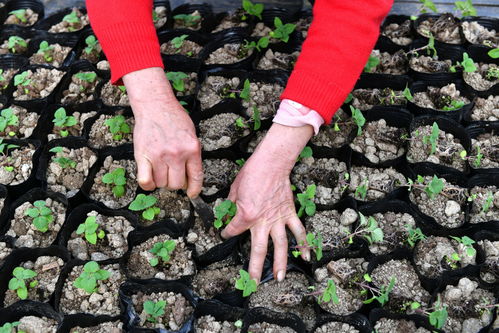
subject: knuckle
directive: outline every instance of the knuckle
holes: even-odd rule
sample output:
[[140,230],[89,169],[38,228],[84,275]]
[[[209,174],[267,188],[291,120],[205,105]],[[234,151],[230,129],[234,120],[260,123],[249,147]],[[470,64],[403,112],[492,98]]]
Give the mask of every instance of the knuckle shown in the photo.
[[256,255],[265,255],[267,251],[267,246],[259,243],[254,243],[252,246],[252,252]]

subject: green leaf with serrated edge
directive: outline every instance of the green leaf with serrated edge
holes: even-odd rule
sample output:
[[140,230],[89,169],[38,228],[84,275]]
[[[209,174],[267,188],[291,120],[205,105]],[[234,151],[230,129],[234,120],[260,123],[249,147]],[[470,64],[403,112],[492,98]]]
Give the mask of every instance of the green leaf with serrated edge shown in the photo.
[[159,261],[157,257],[155,257],[149,260],[149,264],[153,267],[157,266],[159,263]]

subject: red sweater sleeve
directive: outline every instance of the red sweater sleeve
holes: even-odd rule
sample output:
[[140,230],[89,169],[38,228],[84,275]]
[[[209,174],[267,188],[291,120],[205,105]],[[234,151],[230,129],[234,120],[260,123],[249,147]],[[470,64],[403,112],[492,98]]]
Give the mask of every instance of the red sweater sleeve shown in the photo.
[[363,68],[377,39],[381,22],[390,10],[393,0],[316,0],[313,10],[314,18],[296,65],[291,75],[286,88],[281,97],[283,99],[290,99],[317,111],[329,123],[337,110],[342,104],[353,87]]
[[152,18],[153,0],[86,0],[87,9],[91,24],[94,31],[110,64],[111,70],[111,83],[121,83],[121,79],[125,74],[145,68],[156,67],[163,67],[158,40]]

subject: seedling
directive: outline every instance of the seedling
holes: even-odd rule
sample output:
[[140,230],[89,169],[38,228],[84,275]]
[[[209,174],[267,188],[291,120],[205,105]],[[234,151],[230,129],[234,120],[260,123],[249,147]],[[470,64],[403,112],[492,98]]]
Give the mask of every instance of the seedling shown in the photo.
[[471,0],[466,0],[464,1],[456,1],[454,2],[455,6],[455,10],[456,10],[461,12],[461,16],[475,16],[477,15],[477,11],[474,7]]
[[424,189],[430,199],[434,199],[443,189],[444,188],[444,184],[443,180],[434,175],[432,179],[428,185]]
[[440,131],[438,124],[435,122],[433,122],[432,127],[431,134],[423,137],[423,140],[422,140],[424,144],[429,144],[431,145],[431,149],[430,154],[431,154],[435,153],[437,146],[438,139]]
[[423,233],[419,227],[415,229],[412,228],[412,226],[408,225],[407,224],[406,228],[408,232],[407,241],[407,242],[410,246],[412,248],[415,246],[416,242],[422,240],[426,239],[426,237]]
[[94,35],[89,35],[91,36],[86,37],[85,41],[86,45],[85,49],[84,47],[84,52],[87,54],[91,54],[92,52],[97,50],[98,41],[95,37]]
[[0,69],[0,89],[4,89],[8,86],[8,82],[6,83],[5,84],[6,80],[6,79],[4,75],[2,74],[4,74],[4,70],[2,69]]
[[427,53],[430,57],[432,52],[433,53],[433,57],[435,58],[438,57],[436,48],[435,47],[435,39],[432,33],[430,32],[428,32],[428,43],[426,47]]
[[488,54],[491,58],[495,59],[499,58],[499,48],[494,48],[496,49],[493,49],[489,51],[488,50]]
[[119,87],[118,85],[118,89],[124,94],[126,94],[126,87],[124,85],[120,85]]
[[[8,155],[8,151],[9,149],[18,148],[19,146],[19,145],[3,143],[3,138],[0,138],[0,154],[2,154],[4,156]],[[7,171],[13,171],[13,169],[13,167],[6,167],[8,166],[4,167]],[[8,168],[10,169],[6,169]]]
[[27,10],[25,9],[17,9],[19,10],[14,10],[10,12],[9,11],[9,15],[14,15],[19,21],[23,23],[27,23]]
[[235,126],[238,128],[245,129],[243,128],[248,128],[248,126],[245,121],[242,117],[238,117],[235,121]]
[[64,169],[67,168],[75,168],[77,164],[77,163],[69,158],[64,157],[59,155],[63,152],[63,147],[59,146],[58,146],[51,148],[49,151],[56,154],[52,159],[52,161],[58,164]]
[[157,322],[159,317],[161,317],[165,313],[164,309],[167,304],[167,302],[163,300],[156,302],[149,300],[148,300],[144,302],[143,306],[144,310],[148,316],[147,316],[146,320],[149,322],[155,323]]
[[241,20],[247,20],[248,16],[246,15],[247,13],[250,16],[254,16],[260,19],[261,21],[262,17],[262,13],[264,8],[264,4],[254,4],[249,0],[243,0],[242,2],[242,6],[244,10],[246,14],[241,17]]
[[19,86],[25,87],[24,90],[24,91],[27,95],[29,93],[29,89],[26,87],[31,83],[31,79],[28,78],[29,73],[28,71],[24,71],[23,73],[15,75],[14,80],[14,85]]
[[297,194],[297,198],[298,202],[300,205],[300,207],[297,213],[298,217],[302,217],[304,212],[309,216],[313,216],[315,214],[316,210],[316,206],[314,202],[314,199],[316,190],[316,186],[317,185],[313,184],[312,185],[308,185],[304,193],[301,193]]
[[157,203],[157,198],[152,195],[138,194],[136,198],[129,204],[129,209],[133,211],[142,211],[142,217],[146,220],[150,221],[154,220],[155,216],[159,215],[160,211],[161,211],[159,207],[153,206]]
[[253,105],[253,113],[251,117],[251,118],[253,121],[253,129],[254,131],[258,131],[261,127],[261,117],[259,109],[258,110],[257,106]]
[[250,90],[251,84],[249,80],[247,78],[244,82],[243,88],[238,96],[242,99],[247,102],[251,101],[250,100]]
[[54,46],[50,45],[49,44],[47,41],[43,41],[39,44],[39,48],[37,52],[38,54],[42,54],[46,62],[51,62],[53,61],[53,58]]
[[246,161],[244,158],[242,158],[235,161],[235,162],[238,166],[243,167]]
[[364,72],[368,73],[372,73],[380,63],[380,59],[378,57],[370,55],[368,60],[364,68]]
[[176,242],[173,240],[167,240],[167,241],[155,243],[153,247],[148,251],[156,256],[149,260],[149,262],[151,266],[156,267],[159,263],[159,259],[162,259],[164,263],[168,263],[169,262],[171,258],[171,254],[172,254],[176,247]]
[[180,52],[181,47],[183,46],[184,42],[189,36],[185,34],[183,34],[183,35],[176,37],[171,40],[171,43],[175,49],[177,49],[176,53]]
[[16,126],[19,124],[19,120],[17,116],[14,114],[14,110],[10,108],[5,108],[7,109],[3,109],[0,113],[0,132],[4,132],[8,126]]
[[8,40],[8,49],[10,49],[12,53],[16,53],[16,47],[18,46],[24,48],[28,47],[27,46],[27,44],[26,40],[18,36],[10,36]]
[[361,198],[359,199],[365,200],[365,199],[367,195],[369,181],[366,179],[364,179],[363,183],[356,188],[354,195],[354,197]]
[[91,83],[95,82],[97,75],[95,72],[78,72],[80,73],[76,73],[75,76],[76,78],[86,82]]
[[244,54],[246,55],[242,56],[243,57],[250,53],[248,52],[256,48],[259,51],[268,47],[270,41],[268,37],[264,36],[264,37],[259,38],[259,40],[255,42],[256,41],[247,42],[249,41],[245,40],[245,44],[241,47],[245,50]]
[[71,127],[77,124],[76,118],[73,116],[67,116],[66,111],[62,106],[55,111],[54,116],[53,122],[55,126],[61,128],[61,130],[59,133],[62,137],[66,137],[70,134],[66,128]]
[[216,229],[220,229],[223,225],[228,225],[237,212],[237,207],[235,203],[230,200],[226,200],[221,203],[215,207],[215,211],[214,215],[215,215],[214,225]]
[[363,226],[364,232],[365,233],[363,236],[369,243],[370,244],[377,242],[382,242],[384,237],[383,231],[378,225],[377,221],[371,216],[367,219],[363,214],[359,212],[360,222],[360,226]]
[[46,206],[46,202],[43,200],[38,200],[33,203],[34,208],[27,209],[25,214],[33,219],[33,224],[38,231],[43,232],[47,232],[49,224],[53,222],[54,218],[52,210]]
[[118,115],[116,116],[106,120],[105,124],[113,135],[113,140],[118,141],[122,140],[123,139],[123,135],[132,133],[130,127],[127,123],[125,117],[122,115]]
[[237,328],[242,328],[243,326],[243,322],[242,320],[238,320],[234,322],[234,326]]
[[251,295],[252,293],[257,291],[257,284],[255,280],[251,279],[249,273],[242,269],[239,272],[240,278],[236,280],[235,288],[242,291],[243,293],[243,297],[247,297]]
[[28,287],[33,288],[37,286],[39,281],[33,279],[27,286],[27,280],[32,279],[38,275],[35,271],[21,267],[16,267],[13,271],[13,278],[11,278],[8,284],[9,290],[16,291],[19,298],[23,300],[28,297]]
[[430,0],[418,0],[422,3],[420,11],[421,13],[425,13],[429,12],[426,10],[430,10],[436,13],[437,13],[437,9],[435,4]]
[[84,234],[85,239],[91,244],[96,244],[98,239],[103,239],[105,236],[105,232],[103,229],[99,229],[100,225],[96,221],[96,216],[88,216],[85,221],[85,222],[79,225],[75,233],[79,235]]
[[[389,301],[389,295],[395,286],[396,280],[394,277],[391,277],[390,281],[388,286],[381,286],[376,294],[378,295],[376,295],[371,298],[364,301],[362,302],[365,304],[369,304],[376,300],[383,306],[384,305]],[[366,275],[370,281],[372,279],[366,274],[363,278],[366,279]],[[364,289],[361,293],[362,294],[366,294],[367,290]]]
[[463,59],[462,61],[458,63],[463,69],[464,71],[469,73],[474,72],[478,69],[477,68],[472,58],[470,58],[467,52],[464,52],[463,55]]
[[474,164],[475,168],[479,168],[481,165],[481,160],[482,160],[484,156],[481,152],[481,149],[479,145],[477,145],[476,148],[476,152],[477,152],[475,157]]
[[77,288],[85,290],[89,294],[93,293],[97,287],[97,281],[107,280],[111,275],[109,271],[100,268],[98,263],[94,261],[89,261],[83,266],[83,271],[73,284]]
[[[15,332],[15,327],[19,326],[20,322],[18,321],[10,323],[6,323],[1,326],[0,327],[0,333],[10,333]],[[21,333],[23,332],[18,330],[19,333]]]
[[350,105],[350,109],[352,114],[352,118],[357,126],[358,128],[357,132],[357,136],[360,136],[362,133],[362,128],[365,124],[366,121],[365,118],[360,110]]
[[270,37],[280,40],[286,43],[289,41],[290,34],[295,30],[296,26],[297,25],[289,23],[285,24],[284,25],[281,19],[275,16],[274,21],[275,30],[274,30],[269,33]]
[[409,88],[406,85],[406,87],[403,91],[403,95],[407,100],[412,102],[414,99],[412,94]]
[[462,101],[456,100],[452,100],[448,103],[451,105],[447,105],[442,108],[442,110],[447,111],[452,111],[457,110],[463,107],[466,104]]
[[193,27],[197,25],[200,21],[201,20],[201,16],[197,15],[187,14],[178,14],[173,17],[175,21],[176,20],[183,21],[185,26],[189,27]]
[[495,67],[489,67],[489,68],[486,74],[486,79],[492,81],[499,79],[499,68]]
[[317,261],[321,260],[323,256],[323,240],[321,234],[319,233],[316,235],[312,233],[308,233],[306,237],[306,241],[309,247],[315,252]]
[[122,197],[125,193],[125,187],[126,183],[125,170],[124,168],[116,168],[115,170],[106,174],[102,177],[102,182],[105,184],[112,185],[112,189],[113,195],[117,198],[118,198]]
[[307,146],[305,147],[304,147],[297,159],[297,162],[302,160],[302,159],[311,157],[313,156],[313,152],[311,147]]
[[429,313],[429,321],[432,326],[437,329],[440,329],[444,327],[448,316],[447,307],[442,305],[441,300],[439,295],[435,304],[434,309],[433,311]]
[[482,207],[482,211],[483,213],[487,213],[489,211],[493,204],[494,199],[494,195],[492,191],[489,191],[488,190],[486,199]]
[[463,236],[462,238],[453,236],[450,237],[455,240],[461,244],[465,247],[466,254],[470,257],[474,257],[476,255],[476,251],[474,247],[472,246],[475,242],[475,241],[467,236]]
[[81,20],[79,16],[78,18],[77,12],[78,11],[74,10],[69,14],[68,14],[63,17],[63,21],[69,23],[68,30],[71,32],[76,30],[76,26],[81,23]]
[[318,298],[318,302],[321,303],[327,303],[331,301],[335,304],[339,304],[339,299],[336,290],[336,286],[335,282],[331,279],[328,279],[326,288]]
[[166,75],[169,81],[171,81],[174,89],[179,92],[183,92],[185,89],[185,84],[184,80],[190,77],[186,73],[182,72],[168,72]]
[[155,10],[153,8],[152,12],[152,16],[154,24],[155,23],[159,20],[159,17]]

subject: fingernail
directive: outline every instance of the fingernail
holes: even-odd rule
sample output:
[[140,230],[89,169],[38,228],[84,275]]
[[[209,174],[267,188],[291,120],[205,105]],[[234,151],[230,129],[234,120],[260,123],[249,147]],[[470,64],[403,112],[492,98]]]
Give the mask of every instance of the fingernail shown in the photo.
[[277,280],[278,282],[282,282],[284,280],[285,276],[285,272],[284,270],[280,270],[279,272],[278,270],[277,276]]

